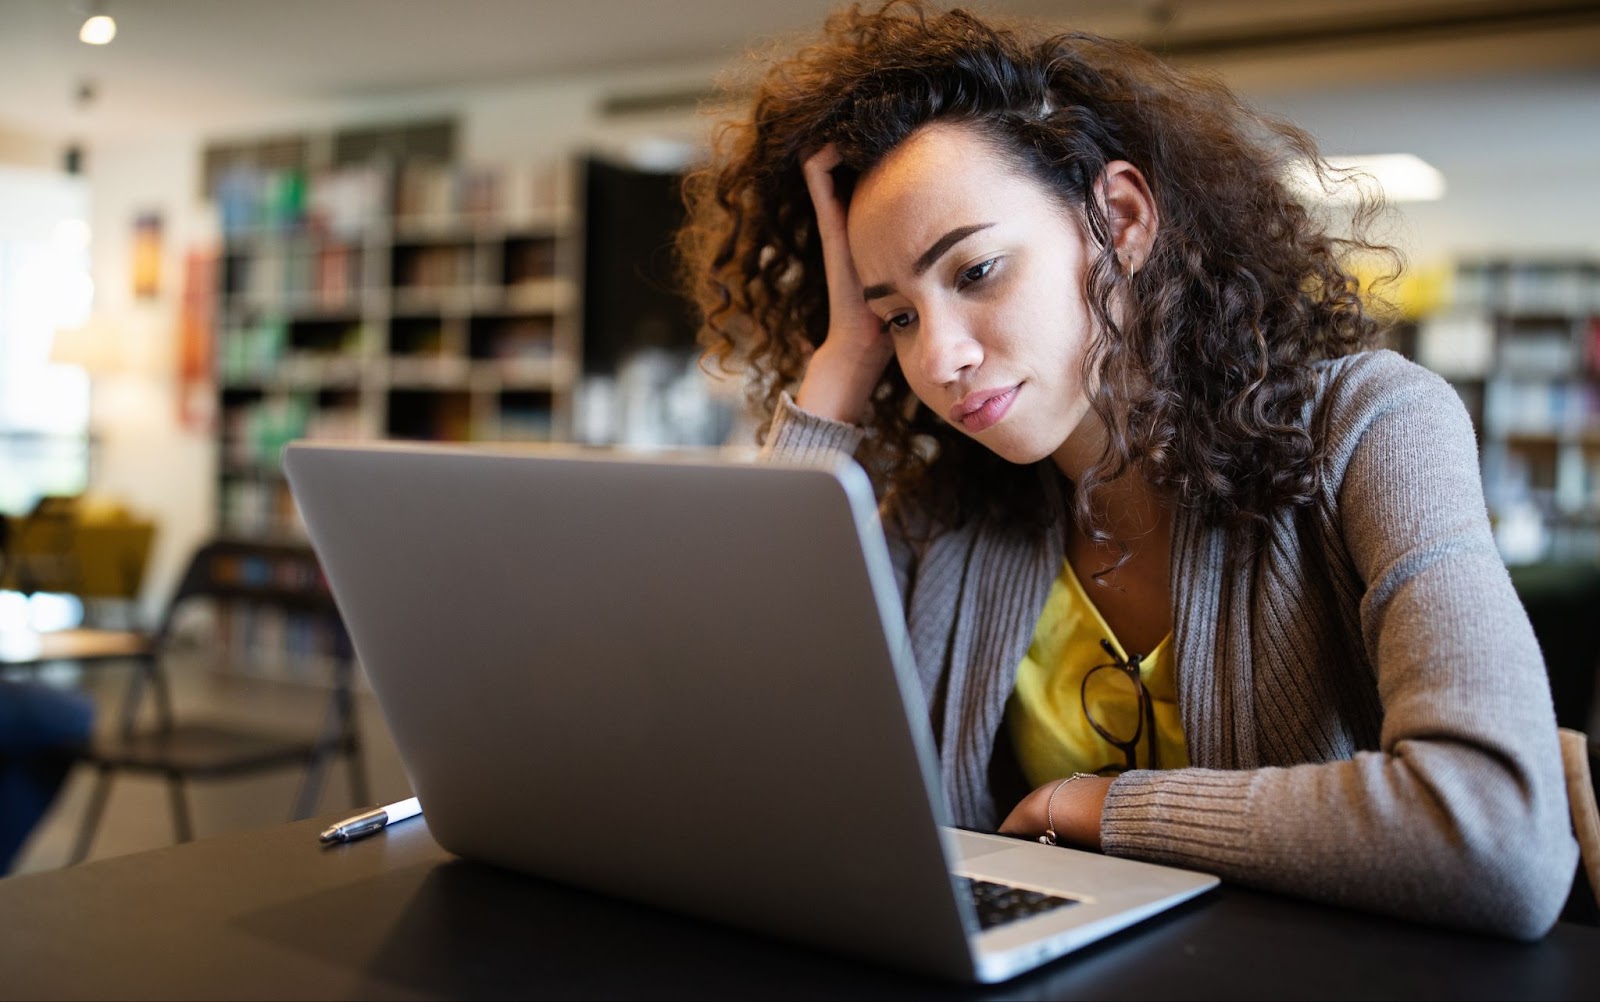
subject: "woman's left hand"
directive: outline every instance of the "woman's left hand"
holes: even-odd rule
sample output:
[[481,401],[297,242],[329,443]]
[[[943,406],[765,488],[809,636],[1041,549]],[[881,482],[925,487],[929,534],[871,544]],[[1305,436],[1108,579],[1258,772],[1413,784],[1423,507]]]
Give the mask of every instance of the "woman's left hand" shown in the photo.
[[999,828],[1000,833],[1038,838],[1050,829],[1052,816],[1058,842],[1097,850],[1101,847],[1100,822],[1103,805],[1113,779],[1109,777],[1085,777],[1069,780],[1054,780],[1035,789],[1014,808]]

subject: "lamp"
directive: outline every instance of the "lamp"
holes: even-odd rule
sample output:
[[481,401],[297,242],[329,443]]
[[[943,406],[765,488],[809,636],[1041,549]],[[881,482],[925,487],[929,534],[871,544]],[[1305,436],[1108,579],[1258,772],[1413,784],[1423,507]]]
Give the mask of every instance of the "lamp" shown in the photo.
[[89,482],[94,473],[99,428],[104,426],[104,415],[95,413],[104,410],[103,402],[96,404],[96,382],[126,370],[127,360],[120,329],[101,314],[95,312],[83,326],[57,329],[51,343],[49,360],[52,364],[76,366],[84,370],[89,386],[89,423],[85,455],[85,483]]
[[58,328],[54,333],[48,357],[50,364],[78,367],[83,370],[88,380],[90,406],[85,451],[85,484],[93,483],[103,433],[109,429],[127,428],[139,402],[138,379],[130,386],[128,377],[143,376],[154,371],[154,357],[144,342],[147,325],[136,314],[110,313],[96,310],[81,326]]

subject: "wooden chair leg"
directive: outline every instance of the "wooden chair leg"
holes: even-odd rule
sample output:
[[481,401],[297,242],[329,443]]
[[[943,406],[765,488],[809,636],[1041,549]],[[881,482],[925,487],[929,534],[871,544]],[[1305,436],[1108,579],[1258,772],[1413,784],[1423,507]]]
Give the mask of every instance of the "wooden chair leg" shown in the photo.
[[111,785],[114,778],[114,769],[107,765],[99,765],[97,772],[95,786],[91,793],[68,864],[75,865],[85,860],[89,853],[108,799]]
[[175,833],[177,842],[184,843],[193,840],[193,829],[182,776],[177,774],[169,773],[167,779]]
[[1584,869],[1592,891],[1600,905],[1600,810],[1597,806],[1590,766],[1587,736],[1582,732],[1561,727],[1559,734],[1573,830],[1580,847],[1580,864]]

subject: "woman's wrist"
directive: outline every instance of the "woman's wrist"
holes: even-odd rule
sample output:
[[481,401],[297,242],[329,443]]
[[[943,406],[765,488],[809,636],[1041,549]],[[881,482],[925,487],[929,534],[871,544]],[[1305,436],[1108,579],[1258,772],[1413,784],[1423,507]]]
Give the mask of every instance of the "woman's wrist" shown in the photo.
[[1037,838],[1053,830],[1055,844],[1067,844],[1097,850],[1101,848],[1101,818],[1105,801],[1113,779],[1108,777],[1085,776],[1052,781],[1035,789],[1009,815],[999,829],[1003,833]]
[[1106,777],[1091,777],[1075,782],[1071,782],[1061,789],[1054,806],[1054,818],[1059,841],[1097,850],[1101,848],[1101,819],[1104,803],[1113,780]]

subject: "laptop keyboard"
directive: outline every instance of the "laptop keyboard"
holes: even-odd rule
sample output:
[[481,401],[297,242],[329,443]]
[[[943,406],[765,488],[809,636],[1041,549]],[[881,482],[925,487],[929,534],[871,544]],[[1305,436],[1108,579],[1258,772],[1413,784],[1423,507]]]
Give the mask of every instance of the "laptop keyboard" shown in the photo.
[[1006,923],[1079,903],[1075,900],[1010,885],[955,875],[958,892],[964,884],[971,895],[982,930],[987,930]]

